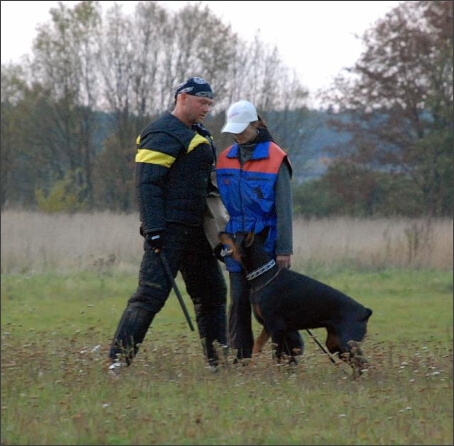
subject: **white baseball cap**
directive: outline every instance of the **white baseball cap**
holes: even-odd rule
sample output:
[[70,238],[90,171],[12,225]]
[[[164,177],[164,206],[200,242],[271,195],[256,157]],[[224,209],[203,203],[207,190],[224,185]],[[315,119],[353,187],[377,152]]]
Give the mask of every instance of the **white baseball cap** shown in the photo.
[[221,128],[221,133],[229,133],[238,134],[243,132],[251,122],[254,122],[258,120],[258,117],[256,109],[253,104],[248,101],[244,100],[240,100],[229,107],[226,114],[226,122],[222,129]]

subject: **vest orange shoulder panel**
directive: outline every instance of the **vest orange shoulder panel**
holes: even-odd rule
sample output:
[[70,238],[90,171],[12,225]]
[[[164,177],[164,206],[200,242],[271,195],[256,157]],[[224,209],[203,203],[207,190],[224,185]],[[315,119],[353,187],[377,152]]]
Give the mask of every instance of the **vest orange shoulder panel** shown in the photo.
[[[277,173],[283,160],[288,155],[275,143],[270,141],[268,148],[268,156],[265,158],[255,159],[250,162],[245,163],[243,170],[252,172],[273,173]],[[230,169],[240,169],[240,164],[238,158],[230,158],[227,156],[233,146],[231,146],[222,151],[218,158],[217,168]]]

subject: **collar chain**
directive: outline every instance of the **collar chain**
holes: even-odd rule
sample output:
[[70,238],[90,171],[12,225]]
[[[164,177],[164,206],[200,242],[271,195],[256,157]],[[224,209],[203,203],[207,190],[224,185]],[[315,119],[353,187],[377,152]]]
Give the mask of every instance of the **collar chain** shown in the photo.
[[248,274],[247,273],[246,279],[248,280],[252,280],[274,267],[276,264],[275,260],[271,260],[271,261]]

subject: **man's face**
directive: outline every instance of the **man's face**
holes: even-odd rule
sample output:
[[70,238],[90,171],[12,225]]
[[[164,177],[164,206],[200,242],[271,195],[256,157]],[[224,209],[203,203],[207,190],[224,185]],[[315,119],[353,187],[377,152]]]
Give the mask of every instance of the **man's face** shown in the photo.
[[183,93],[180,95],[183,102],[183,108],[186,116],[188,120],[193,124],[202,123],[206,116],[210,110],[215,100],[209,98],[194,96]]

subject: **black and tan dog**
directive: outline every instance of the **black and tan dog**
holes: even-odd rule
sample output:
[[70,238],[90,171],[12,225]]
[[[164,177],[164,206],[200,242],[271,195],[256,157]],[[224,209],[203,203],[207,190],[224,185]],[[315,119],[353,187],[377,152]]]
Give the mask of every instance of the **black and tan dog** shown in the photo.
[[367,331],[367,323],[372,311],[345,294],[321,282],[289,269],[279,269],[276,263],[264,250],[259,236],[255,236],[252,232],[231,234],[223,232],[219,234],[220,241],[225,247],[222,255],[231,256],[242,265],[245,275],[251,286],[251,301],[256,317],[265,326],[254,346],[254,353],[259,352],[270,336],[274,346],[282,345],[284,332],[295,330],[326,328],[327,332],[326,347],[331,354],[338,353],[340,358],[346,362],[353,368],[354,376],[358,376],[366,366],[367,362],[358,344],[363,341]]

